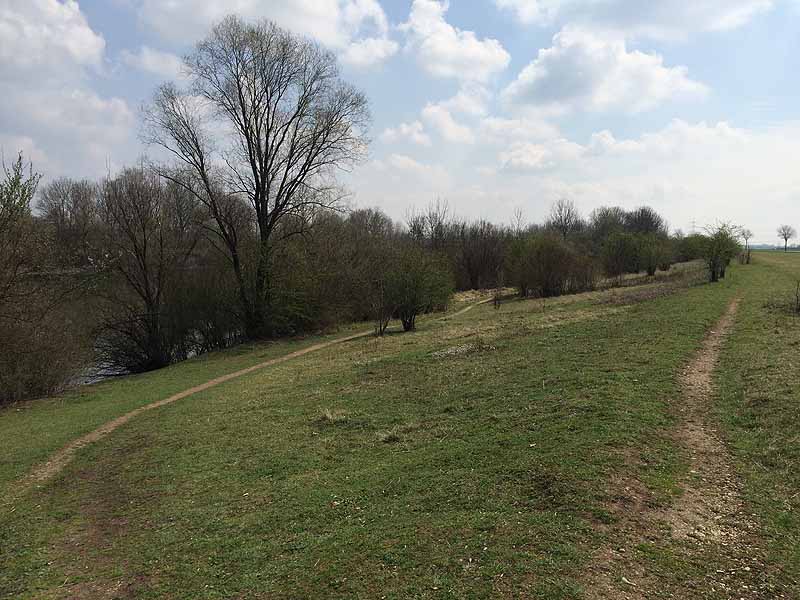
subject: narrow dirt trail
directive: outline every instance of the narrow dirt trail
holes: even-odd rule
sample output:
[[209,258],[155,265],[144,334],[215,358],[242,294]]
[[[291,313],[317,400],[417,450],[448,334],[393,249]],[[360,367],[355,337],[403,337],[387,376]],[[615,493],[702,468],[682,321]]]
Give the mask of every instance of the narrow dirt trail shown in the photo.
[[371,335],[373,331],[366,331],[310,346],[302,349],[210,380],[182,391],[163,399],[140,407],[107,422],[91,432],[76,439],[56,452],[44,463],[33,469],[20,483],[23,488],[43,482],[60,472],[71,460],[77,451],[86,446],[104,438],[117,429],[143,413],[168,405],[198,393],[273,365],[279,364],[332,346]]
[[[158,401],[140,407],[105,423],[96,429],[74,440],[50,456],[46,462],[36,467],[17,484],[16,492],[21,493],[33,485],[41,484],[59,473],[72,459],[81,448],[105,438],[117,429],[143,413],[168,405],[198,393],[265,368],[279,364],[339,344],[373,335],[373,329],[313,345],[302,349],[210,380]],[[490,302],[491,299],[474,303],[454,313],[441,317],[437,320],[451,319],[463,315],[477,306]]]
[[[671,436],[684,450],[689,461],[689,471],[680,483],[684,493],[670,506],[663,509],[653,508],[649,491],[638,481],[615,481],[620,489],[612,511],[620,519],[616,529],[619,534],[615,548],[606,548],[596,556],[586,587],[587,597],[610,600],[645,600],[653,598],[691,599],[696,598],[773,598],[773,591],[767,584],[759,550],[753,546],[756,525],[744,511],[740,482],[731,456],[710,418],[711,401],[714,394],[713,375],[724,339],[734,322],[740,301],[735,299],[720,320],[707,334],[701,347],[680,375],[682,397],[675,407],[678,423]],[[694,562],[701,574],[697,579],[676,584],[650,571],[635,549],[644,544],[659,548],[669,547],[683,558]],[[703,557],[712,557],[726,566],[722,569],[709,568],[703,562]]]

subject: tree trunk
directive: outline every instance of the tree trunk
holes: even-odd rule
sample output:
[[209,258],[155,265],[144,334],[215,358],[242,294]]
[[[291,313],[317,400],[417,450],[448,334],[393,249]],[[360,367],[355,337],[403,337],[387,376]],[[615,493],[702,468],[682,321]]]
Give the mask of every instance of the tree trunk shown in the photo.
[[[252,298],[247,298],[246,289],[243,289],[242,297],[245,304],[245,335],[252,340],[263,339],[270,336],[271,332],[269,327],[267,290],[268,290],[269,259],[268,240],[263,238],[262,234],[261,246],[255,276]],[[241,285],[246,285],[243,279]]]
[[408,315],[403,315],[401,319],[404,331],[411,331],[415,329],[415,322],[416,314],[412,314]]

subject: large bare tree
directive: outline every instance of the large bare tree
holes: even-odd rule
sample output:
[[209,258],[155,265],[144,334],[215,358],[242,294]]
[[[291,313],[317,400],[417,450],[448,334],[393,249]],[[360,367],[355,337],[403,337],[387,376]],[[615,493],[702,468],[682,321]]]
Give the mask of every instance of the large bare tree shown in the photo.
[[788,250],[788,242],[797,236],[797,233],[793,226],[787,225],[782,225],[777,229],[778,237],[784,240],[785,245],[784,249],[786,253]]
[[[187,189],[208,209],[208,226],[229,258],[238,283],[244,326],[249,337],[260,337],[269,331],[268,303],[270,252],[278,238],[298,233],[316,209],[334,206],[342,197],[335,180],[336,169],[348,169],[366,154],[369,111],[366,96],[341,78],[335,56],[312,41],[293,34],[266,20],[252,24],[232,15],[220,22],[183,62],[189,85],[184,91],[172,83],[162,86],[145,112],[146,139],[170,151],[178,160],[178,167],[162,173]],[[242,248],[248,236],[255,238],[256,251],[250,256]],[[289,221],[298,225],[282,226]]]

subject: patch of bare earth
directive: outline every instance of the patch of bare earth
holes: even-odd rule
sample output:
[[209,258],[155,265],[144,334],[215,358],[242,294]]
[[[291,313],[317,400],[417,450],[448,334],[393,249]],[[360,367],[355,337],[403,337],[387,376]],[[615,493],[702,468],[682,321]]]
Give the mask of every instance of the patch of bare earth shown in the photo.
[[[684,493],[668,508],[659,508],[646,486],[635,480],[620,479],[611,482],[616,494],[609,509],[616,519],[610,537],[615,540],[614,546],[602,549],[595,557],[585,583],[586,597],[611,600],[644,600],[654,598],[692,599],[697,598],[752,599],[785,598],[772,580],[774,575],[765,565],[755,521],[746,511],[742,498],[741,485],[730,454],[710,418],[710,405],[714,393],[713,376],[724,337],[734,322],[739,300],[734,300],[723,317],[707,335],[700,349],[681,374],[682,399],[675,408],[679,422],[671,436],[683,447],[690,464],[689,471],[681,483]],[[684,575],[654,571],[654,563],[647,561],[639,550],[646,547],[671,552]]]

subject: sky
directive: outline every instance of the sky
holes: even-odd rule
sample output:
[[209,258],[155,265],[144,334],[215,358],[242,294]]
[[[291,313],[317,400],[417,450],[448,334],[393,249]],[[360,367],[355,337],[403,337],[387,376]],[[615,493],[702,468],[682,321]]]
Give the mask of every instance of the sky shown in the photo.
[[777,243],[777,225],[800,223],[800,0],[269,0],[0,0],[0,146],[6,159],[22,150],[45,177],[103,177],[151,152],[140,140],[140,110],[162,81],[181,81],[181,58],[229,11],[251,19],[267,18],[296,33],[314,38],[338,55],[343,77],[368,94],[372,115],[369,158],[341,176],[354,207],[379,207],[398,220],[440,198],[459,216],[509,224],[518,210],[528,222],[542,221],[554,201],[567,197],[586,215],[599,206],[654,206],[674,228],[688,233],[724,220],[752,229],[755,243]]

